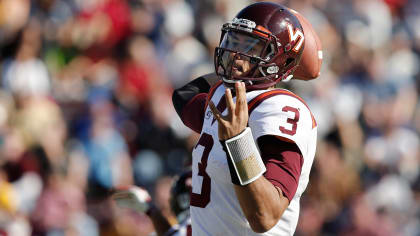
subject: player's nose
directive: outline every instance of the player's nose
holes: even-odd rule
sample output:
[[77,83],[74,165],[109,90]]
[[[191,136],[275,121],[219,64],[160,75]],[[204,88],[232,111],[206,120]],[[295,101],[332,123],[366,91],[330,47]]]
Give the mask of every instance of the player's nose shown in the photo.
[[233,66],[239,69],[244,70],[249,66],[249,64],[247,60],[246,60],[242,57],[236,57],[233,61]]

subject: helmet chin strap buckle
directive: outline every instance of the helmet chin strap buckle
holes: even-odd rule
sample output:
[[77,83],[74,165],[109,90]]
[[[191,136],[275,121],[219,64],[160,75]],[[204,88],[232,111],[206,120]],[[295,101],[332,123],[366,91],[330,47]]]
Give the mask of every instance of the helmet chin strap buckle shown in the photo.
[[288,75],[284,80],[283,78],[282,82],[289,82],[293,77],[293,75]]

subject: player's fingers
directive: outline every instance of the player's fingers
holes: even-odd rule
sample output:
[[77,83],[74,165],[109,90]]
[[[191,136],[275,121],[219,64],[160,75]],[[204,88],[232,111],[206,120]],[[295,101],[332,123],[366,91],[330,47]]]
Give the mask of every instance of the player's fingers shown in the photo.
[[120,198],[127,195],[127,191],[119,191],[115,193],[112,195],[112,198]]
[[130,207],[135,201],[134,196],[128,193],[119,193],[121,194],[117,194],[112,197],[113,201],[120,207]]
[[246,91],[245,87],[245,83],[241,82],[237,82],[235,85],[237,98],[236,101],[236,115],[238,115],[241,113],[246,111],[247,113]]
[[231,90],[228,88],[226,88],[225,92],[225,96],[227,107],[229,113],[227,114],[233,114],[233,113],[235,110],[235,105],[233,101]]
[[209,105],[214,117],[219,123],[223,122],[223,117],[219,110],[216,107],[212,101],[210,101]]
[[116,200],[130,198],[132,197],[132,194],[127,191],[121,191],[116,193],[115,192],[112,196],[112,199]]

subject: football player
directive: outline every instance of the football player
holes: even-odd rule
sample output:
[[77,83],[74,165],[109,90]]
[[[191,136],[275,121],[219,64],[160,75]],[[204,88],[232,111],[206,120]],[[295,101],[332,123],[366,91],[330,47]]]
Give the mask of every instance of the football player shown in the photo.
[[139,187],[133,186],[126,190],[120,190],[111,196],[119,207],[131,209],[141,214],[145,214],[149,216],[155,228],[157,235],[162,236],[177,236],[191,235],[191,223],[189,207],[190,205],[191,179],[191,171],[189,170],[176,177],[172,186],[170,202],[171,209],[177,218],[178,224],[171,225],[168,220],[154,204],[147,190]]
[[283,6],[275,3],[259,2],[242,9],[232,21],[223,25],[220,45],[216,48],[214,57],[215,73],[202,76],[175,90],[173,96],[174,107],[185,125],[201,135],[193,151],[192,176],[192,190],[190,206],[193,235],[293,235],[298,221],[300,199],[307,186],[316,148],[317,126],[314,117],[305,102],[300,97],[287,90],[274,88],[278,82],[290,80],[300,61],[304,47],[305,36],[301,25],[293,13]]

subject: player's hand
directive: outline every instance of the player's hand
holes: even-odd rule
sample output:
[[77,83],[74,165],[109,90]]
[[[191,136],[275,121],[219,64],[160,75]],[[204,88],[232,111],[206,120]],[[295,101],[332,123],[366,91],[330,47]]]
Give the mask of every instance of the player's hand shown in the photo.
[[112,199],[115,201],[118,206],[122,208],[126,208],[134,210],[140,213],[144,213],[148,211],[150,209],[151,205],[151,198],[148,192],[144,189],[139,187],[133,186],[125,190],[120,190],[115,193],[112,195]]
[[233,102],[232,94],[230,89],[226,87],[225,95],[228,113],[224,117],[220,112],[215,106],[211,100],[210,103],[210,108],[214,116],[218,122],[218,132],[220,140],[226,140],[235,136],[239,134],[247,127],[248,119],[248,106],[246,98],[246,92],[245,83],[241,82],[235,82],[236,98],[236,103]]

